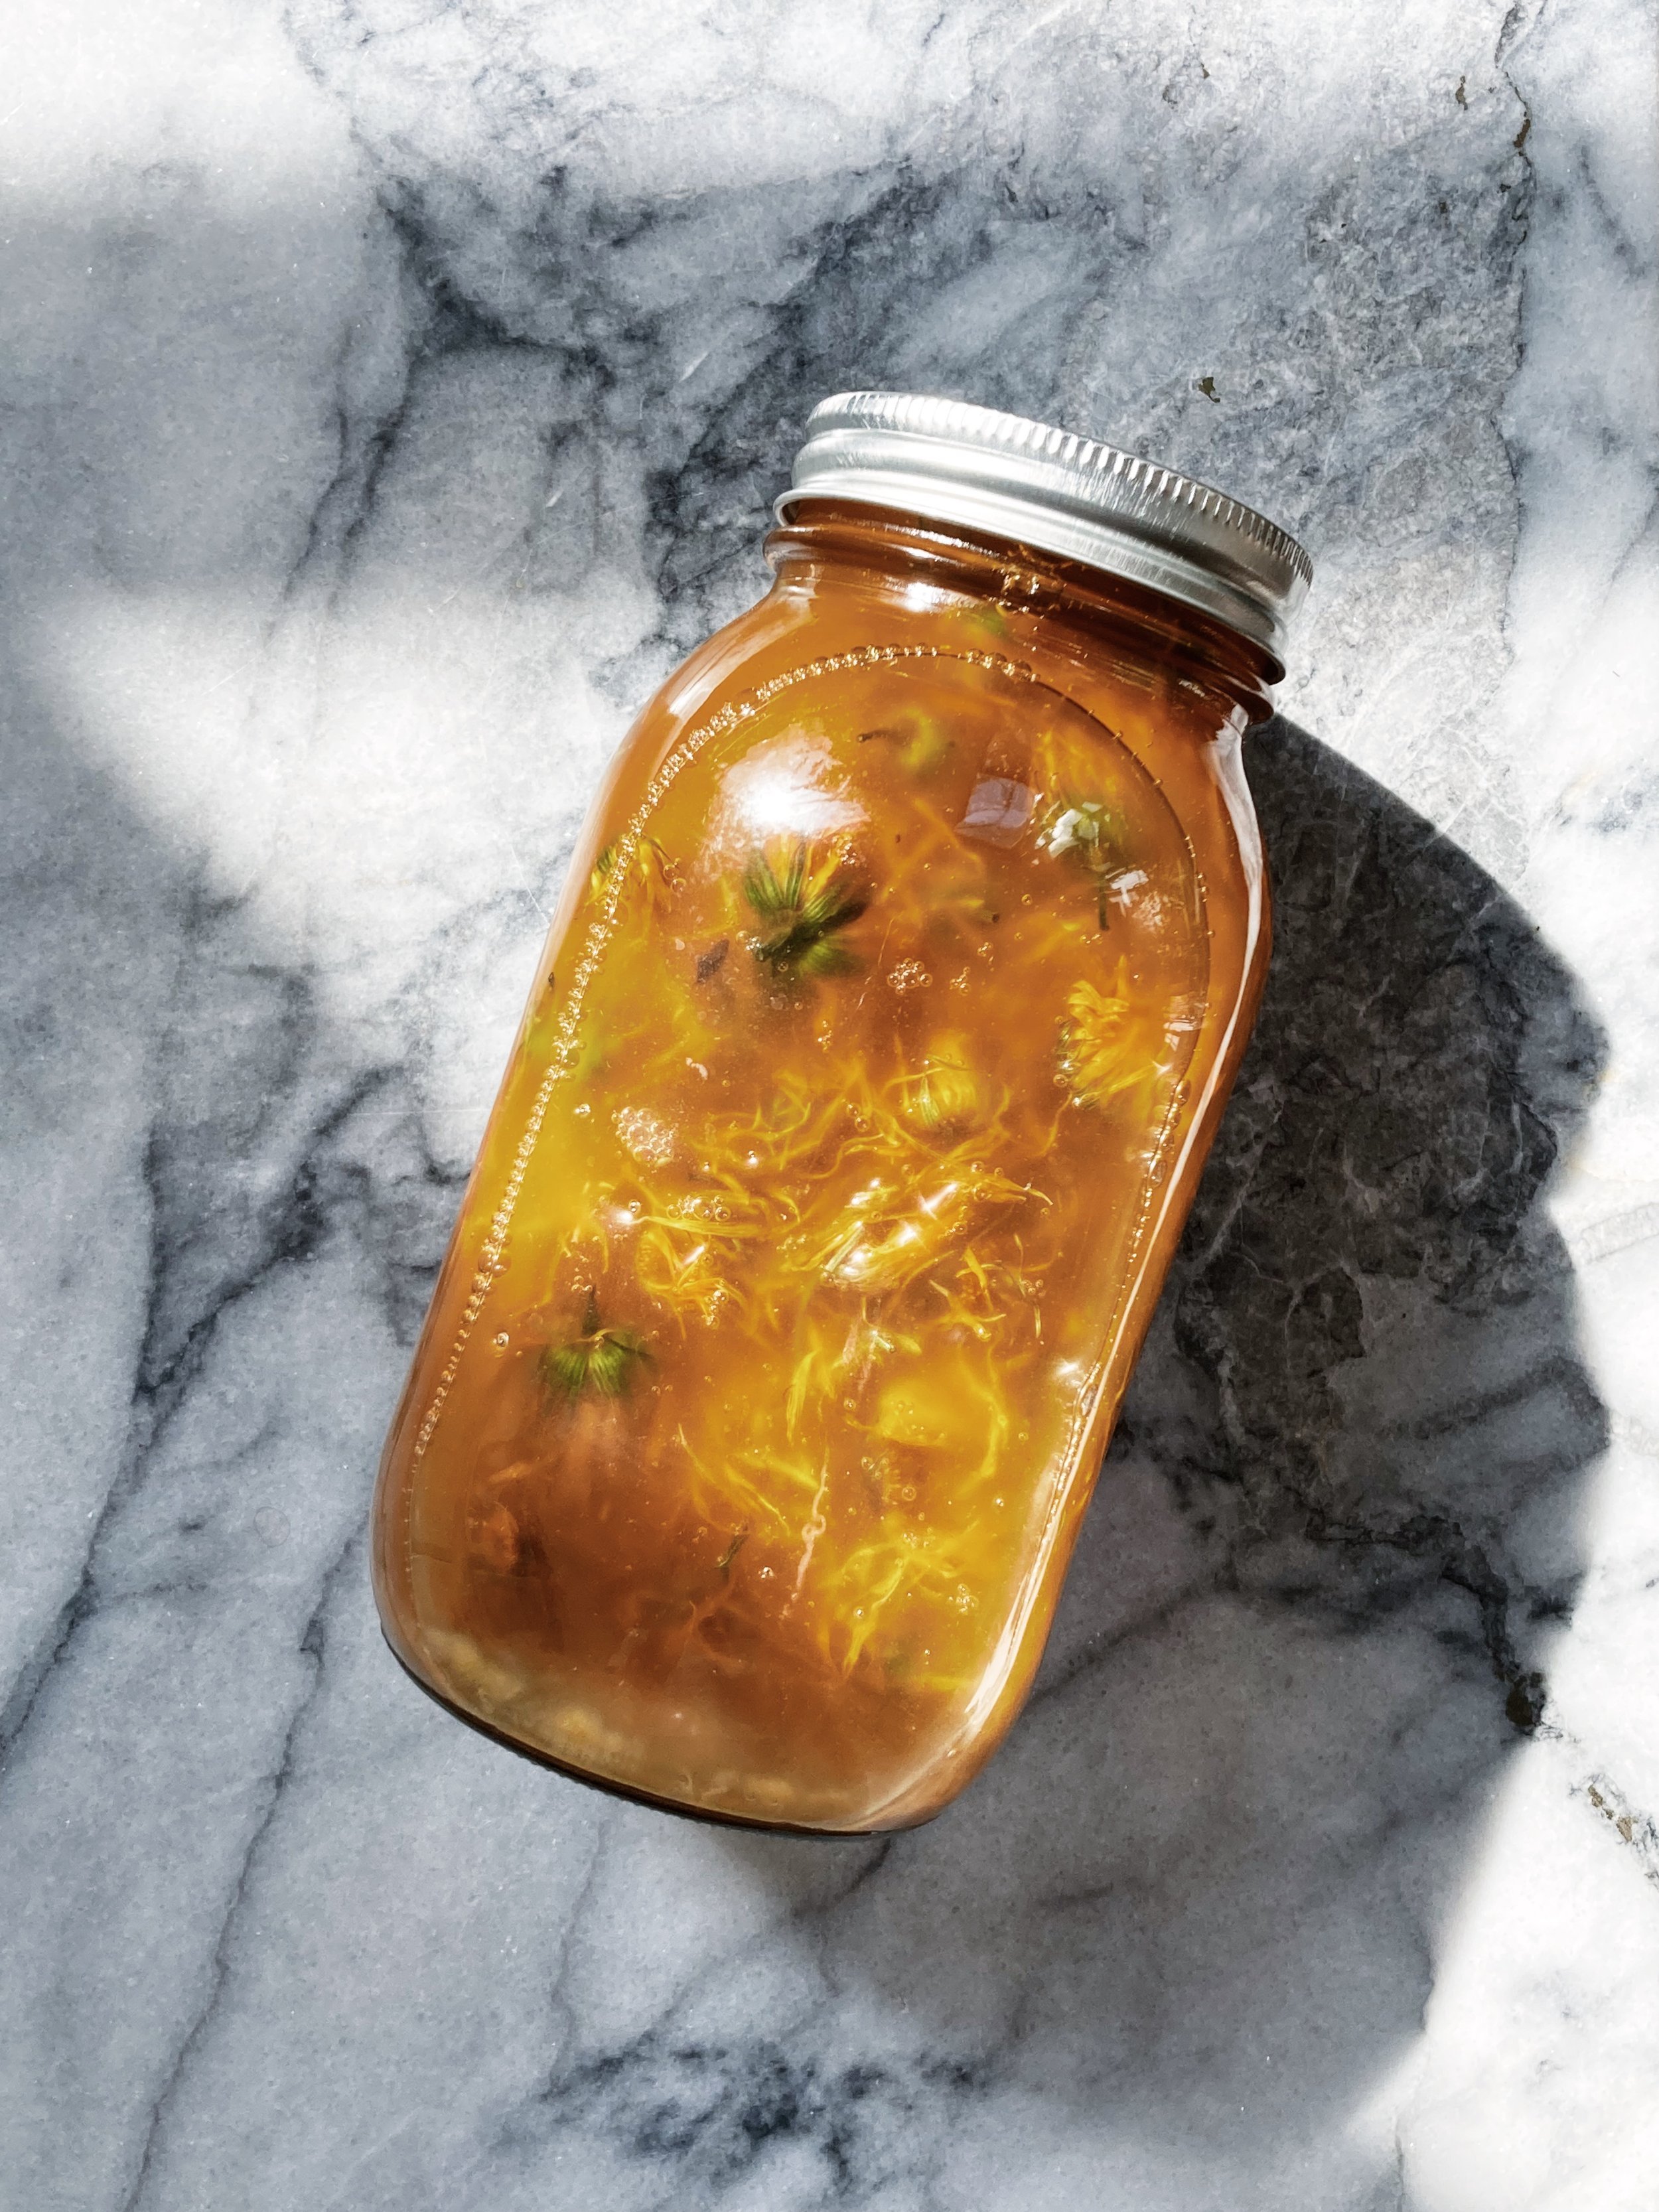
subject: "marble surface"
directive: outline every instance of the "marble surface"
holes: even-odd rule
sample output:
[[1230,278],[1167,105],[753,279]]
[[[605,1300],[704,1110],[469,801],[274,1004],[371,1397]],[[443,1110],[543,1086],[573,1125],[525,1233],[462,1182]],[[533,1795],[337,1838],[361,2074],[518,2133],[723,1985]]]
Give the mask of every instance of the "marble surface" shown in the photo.
[[[1017,2212],[1638,2212],[1659,2171],[1659,761],[1656,736],[1656,22],[1651,0],[1144,1],[690,0],[168,0],[55,9],[14,9],[0,119],[6,1050],[0,2202],[33,2212],[420,2211]],[[472,1737],[415,1692],[381,1646],[366,1583],[364,1522],[377,1447],[582,808],[631,711],[690,643],[757,592],[761,518],[813,399],[851,383],[941,390],[1066,421],[1221,481],[1305,537],[1319,569],[1279,723],[1251,751],[1280,898],[1281,948],[1262,1026],[1099,1492],[1038,1695],[987,1777],[936,1825],[896,1841],[821,1844],[711,1832],[585,1793]]]

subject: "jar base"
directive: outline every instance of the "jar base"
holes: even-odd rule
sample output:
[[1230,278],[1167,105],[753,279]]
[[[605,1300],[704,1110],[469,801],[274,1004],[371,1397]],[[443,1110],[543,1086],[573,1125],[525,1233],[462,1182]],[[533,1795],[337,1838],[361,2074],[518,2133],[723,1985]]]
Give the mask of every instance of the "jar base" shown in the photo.
[[828,1827],[730,1813],[654,1793],[565,1761],[482,1718],[441,1691],[410,1662],[382,1629],[386,1646],[408,1680],[441,1710],[484,1738],[534,1765],[605,1795],[703,1825],[827,1842],[860,1840],[926,1826],[945,1808],[940,1805],[890,1823],[861,1827]]

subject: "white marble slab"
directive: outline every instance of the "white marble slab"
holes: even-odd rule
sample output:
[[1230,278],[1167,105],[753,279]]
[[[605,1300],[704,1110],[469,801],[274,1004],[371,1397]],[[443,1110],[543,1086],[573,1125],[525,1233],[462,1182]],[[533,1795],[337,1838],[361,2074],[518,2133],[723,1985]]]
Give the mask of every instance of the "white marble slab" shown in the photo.
[[[1636,2212],[1654,2203],[1659,2146],[1659,750],[1656,750],[1656,23],[1650,0],[1024,5],[1014,0],[501,0],[421,8],[406,0],[99,0],[14,11],[0,116],[4,755],[7,1303],[0,2201],[29,2211],[446,2212]],[[1304,536],[1320,569],[1285,708],[1252,762],[1281,890],[1281,956],[1261,1036],[1099,1494],[1040,1694],[986,1778],[933,1827],[889,1843],[820,1845],[707,1831],[585,1793],[473,1738],[415,1693],[380,1644],[362,1556],[373,1461],[577,821],[630,712],[688,644],[757,592],[762,517],[811,401],[851,383],[950,391],[1087,428],[1223,482]]]

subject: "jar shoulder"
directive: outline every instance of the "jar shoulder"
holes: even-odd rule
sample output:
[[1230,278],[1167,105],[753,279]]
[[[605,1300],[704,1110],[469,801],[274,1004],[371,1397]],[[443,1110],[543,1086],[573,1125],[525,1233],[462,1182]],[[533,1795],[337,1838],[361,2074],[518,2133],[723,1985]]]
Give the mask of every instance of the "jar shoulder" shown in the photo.
[[1019,671],[1030,678],[1030,714],[1039,720],[1055,697],[1085,711],[1132,754],[1159,787],[1193,840],[1200,865],[1224,878],[1261,876],[1261,837],[1243,765],[1240,743],[1248,718],[1223,688],[1200,684],[1149,653],[1143,660],[1088,644],[1063,629],[980,601],[945,597],[916,605],[878,578],[866,589],[807,593],[776,586],[696,647],[646,703],[618,751],[615,781],[631,788],[647,781],[696,725],[817,667],[832,670],[866,657],[935,655],[942,662],[972,662]]

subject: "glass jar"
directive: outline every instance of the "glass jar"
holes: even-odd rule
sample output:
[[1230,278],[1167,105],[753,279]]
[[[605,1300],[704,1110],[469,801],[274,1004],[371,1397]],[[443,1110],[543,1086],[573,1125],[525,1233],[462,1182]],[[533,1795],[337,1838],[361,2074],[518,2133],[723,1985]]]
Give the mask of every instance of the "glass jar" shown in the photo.
[[860,393],[818,408],[767,546],[771,592],[694,653],[645,710],[619,752],[579,848],[387,1444],[374,1513],[375,1589],[393,1651],[451,1709],[520,1749],[626,1794],[727,1820],[844,1833],[901,1827],[936,1813],[989,1757],[1029,1690],[1096,1473],[1254,1016],[1269,949],[1266,885],[1240,737],[1268,712],[1285,624],[1311,573],[1299,547],[1258,515],[1171,472],[1023,420],[939,400]]

